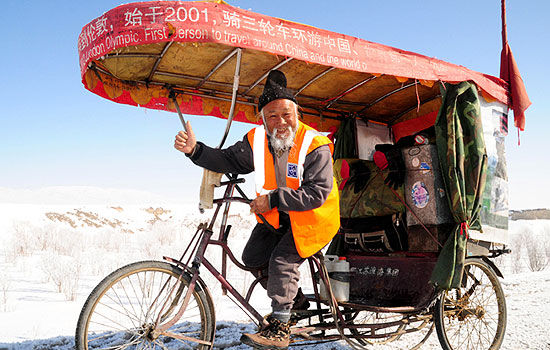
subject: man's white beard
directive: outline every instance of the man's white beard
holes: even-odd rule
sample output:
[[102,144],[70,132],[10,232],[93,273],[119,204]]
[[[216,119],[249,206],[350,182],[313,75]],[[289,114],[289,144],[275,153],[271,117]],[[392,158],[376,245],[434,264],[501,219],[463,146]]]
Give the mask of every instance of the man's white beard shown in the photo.
[[[289,126],[283,129],[279,129],[275,128],[271,134],[269,135],[270,139],[270,143],[273,149],[277,155],[279,155],[288,150],[293,146],[296,132],[296,129],[293,129]],[[288,130],[288,135],[284,138],[280,138],[276,136],[278,131]]]

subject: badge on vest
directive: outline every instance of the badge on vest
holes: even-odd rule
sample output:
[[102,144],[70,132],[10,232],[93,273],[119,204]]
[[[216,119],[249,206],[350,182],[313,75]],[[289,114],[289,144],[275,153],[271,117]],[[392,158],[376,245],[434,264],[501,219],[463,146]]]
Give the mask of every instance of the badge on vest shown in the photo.
[[297,164],[288,163],[287,166],[287,177],[294,178],[298,178],[298,168]]

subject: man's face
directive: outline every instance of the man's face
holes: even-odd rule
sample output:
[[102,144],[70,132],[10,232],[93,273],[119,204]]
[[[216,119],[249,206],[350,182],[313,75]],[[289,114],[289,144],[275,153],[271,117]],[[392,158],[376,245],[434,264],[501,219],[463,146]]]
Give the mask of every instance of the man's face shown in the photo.
[[298,123],[297,106],[293,101],[286,99],[277,99],[269,103],[262,108],[265,126],[267,129],[269,135],[278,139],[285,139],[292,135],[292,130],[295,131]]

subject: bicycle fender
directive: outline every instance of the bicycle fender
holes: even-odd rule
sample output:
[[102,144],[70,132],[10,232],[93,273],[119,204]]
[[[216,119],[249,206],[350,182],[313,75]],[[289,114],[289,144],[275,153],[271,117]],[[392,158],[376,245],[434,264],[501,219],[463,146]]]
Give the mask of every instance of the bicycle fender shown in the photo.
[[485,262],[491,267],[498,277],[503,278],[504,278],[503,274],[502,273],[498,267],[496,266],[494,262],[490,260],[487,256],[470,256],[467,258],[476,258],[481,259]]

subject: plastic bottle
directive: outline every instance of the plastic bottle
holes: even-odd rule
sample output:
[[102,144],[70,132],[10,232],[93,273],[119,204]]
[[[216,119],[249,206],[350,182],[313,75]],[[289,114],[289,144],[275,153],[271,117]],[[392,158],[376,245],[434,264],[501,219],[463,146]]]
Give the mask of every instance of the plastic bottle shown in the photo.
[[[340,302],[349,301],[349,264],[345,257],[340,257],[332,255],[326,255],[324,261],[325,265],[329,274],[330,282],[335,299]],[[328,293],[322,280],[320,282],[320,296],[322,300],[328,300]]]

